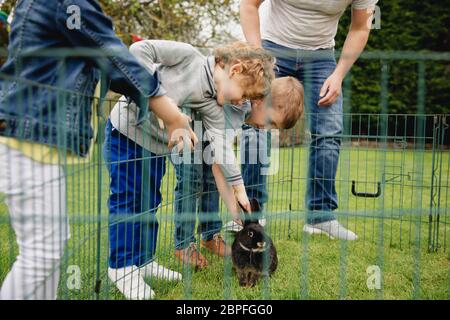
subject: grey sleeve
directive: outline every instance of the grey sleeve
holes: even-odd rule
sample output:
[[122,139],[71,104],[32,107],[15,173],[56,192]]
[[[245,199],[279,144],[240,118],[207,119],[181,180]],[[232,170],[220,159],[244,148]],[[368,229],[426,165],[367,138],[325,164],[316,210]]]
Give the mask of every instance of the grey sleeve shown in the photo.
[[[131,54],[136,57],[140,64],[144,66],[150,73],[154,74],[156,71],[156,65],[159,64],[166,66],[174,66],[188,59],[192,59],[197,53],[194,47],[189,44],[179,42],[162,40],[142,40],[131,45],[130,50]],[[166,91],[161,84],[161,88],[157,95],[162,95],[166,94]]]
[[205,107],[200,110],[201,115],[206,132],[206,136],[211,145],[211,151],[213,155],[213,161],[220,166],[225,177],[228,183],[232,185],[244,184],[239,165],[233,149],[233,144],[237,131],[236,129],[240,129],[243,123],[244,112],[242,108],[230,105],[220,106],[215,101],[210,103]]
[[227,181],[231,185],[235,185],[244,184],[240,169],[239,165],[237,164],[237,160],[232,147],[235,135],[235,132],[232,130],[222,130],[211,128],[206,130],[206,135],[210,142],[213,159],[214,163],[219,165]]

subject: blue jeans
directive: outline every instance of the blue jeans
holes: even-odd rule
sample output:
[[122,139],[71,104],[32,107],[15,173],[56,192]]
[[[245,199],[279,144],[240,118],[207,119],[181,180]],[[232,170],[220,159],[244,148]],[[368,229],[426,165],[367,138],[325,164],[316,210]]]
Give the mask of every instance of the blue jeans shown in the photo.
[[110,176],[110,196],[108,202],[110,216],[109,235],[110,248],[109,263],[110,268],[120,268],[133,265],[140,266],[144,265],[152,260],[156,248],[158,229],[158,222],[155,215],[158,207],[161,202],[161,195],[160,191],[161,181],[165,173],[165,157],[156,155],[141,147],[115,129],[109,120],[106,126],[106,136],[103,150],[104,156]]
[[270,146],[271,136],[270,131],[257,129],[245,124],[242,126],[241,149],[241,159],[242,163],[241,167],[242,175],[246,189],[247,194],[249,199],[257,198],[262,210],[268,199],[267,182],[267,175],[265,171],[269,169],[270,165]]
[[[176,175],[175,202],[174,206],[175,212],[175,249],[182,249],[188,247],[191,242],[195,242],[195,228],[197,213],[199,218],[198,230],[202,235],[203,240],[208,241],[212,239],[215,233],[219,233],[222,227],[222,221],[219,214],[219,196],[212,171],[212,167],[204,162],[200,163],[194,163],[194,152],[189,155],[191,162],[179,163],[172,162],[174,166]],[[203,149],[199,142],[196,148],[197,152]],[[207,146],[206,142],[203,147]]]
[[[306,206],[308,210],[307,223],[317,223],[334,220],[336,216],[331,212],[338,208],[338,200],[335,185],[335,179],[338,165],[341,142],[341,135],[343,131],[343,99],[341,94],[332,106],[322,107],[318,106],[320,91],[323,84],[336,68],[336,61],[333,50],[325,50],[309,51],[287,48],[264,39],[263,47],[272,53],[277,59],[275,72],[277,77],[292,76],[300,80],[305,88],[305,105],[309,116],[308,121],[312,139],[310,145],[306,199]],[[257,183],[256,174],[249,177],[243,175],[248,194],[263,194],[266,187],[265,184]],[[249,134],[250,130],[244,130],[244,137]]]

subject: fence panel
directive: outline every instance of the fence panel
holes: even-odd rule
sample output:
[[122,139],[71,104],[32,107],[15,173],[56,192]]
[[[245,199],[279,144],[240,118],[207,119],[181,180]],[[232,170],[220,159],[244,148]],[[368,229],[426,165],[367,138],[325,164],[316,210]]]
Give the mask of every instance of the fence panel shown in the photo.
[[[184,281],[166,281],[150,277],[146,279],[159,299],[263,299],[427,299],[448,298],[450,270],[448,265],[450,188],[449,114],[425,114],[426,74],[424,61],[449,61],[449,54],[388,53],[367,53],[361,58],[380,60],[380,114],[350,113],[351,90],[350,74],[344,84],[344,114],[330,115],[344,120],[344,132],[338,137],[341,142],[336,184],[340,207],[334,212],[339,221],[358,235],[358,240],[354,242],[332,240],[323,235],[311,236],[302,232],[308,213],[305,203],[306,186],[308,182],[309,150],[320,147],[312,142],[319,137],[306,134],[307,139],[297,139],[305,133],[293,130],[283,134],[288,145],[272,148],[270,156],[273,174],[269,175],[267,184],[269,199],[264,210],[265,228],[277,247],[279,263],[276,273],[252,289],[240,288],[230,258],[221,259],[201,249],[209,263],[208,269],[198,272],[180,263],[175,256],[174,190],[176,185],[176,173],[168,155],[156,155],[143,152],[129,161],[123,158],[105,159],[105,129],[110,111],[117,102],[116,98],[103,96],[107,79],[103,79],[95,97],[73,96],[70,90],[64,91],[0,74],[3,95],[12,82],[27,84],[28,93],[34,90],[47,90],[59,94],[61,99],[55,116],[63,122],[68,99],[88,99],[94,107],[93,115],[96,140],[86,161],[77,161],[66,149],[73,141],[58,140],[52,155],[45,147],[34,149],[24,142],[7,142],[11,150],[42,150],[40,162],[44,159],[65,169],[51,178],[63,191],[64,199],[57,203],[64,203],[67,207],[52,218],[63,219],[68,215],[70,234],[61,264],[58,291],[58,299],[124,299],[116,285],[133,270],[128,270],[119,277],[108,276],[109,257],[112,234],[128,223],[155,228],[154,214],[159,224],[157,239],[144,239],[145,245],[154,245],[154,258],[159,264],[182,273]],[[161,203],[155,208],[144,203],[132,203],[141,209],[116,219],[110,217],[110,175],[106,167],[114,165],[127,167],[126,179],[140,171],[147,180],[144,188],[156,182],[156,178],[147,174],[155,164],[166,167],[161,184]],[[389,114],[389,65],[403,59],[416,61],[418,66],[417,110],[411,114]],[[4,282],[19,253],[9,208],[2,202],[0,209],[0,284]],[[197,211],[184,214],[185,221],[194,223],[196,232],[201,211],[200,201],[214,201],[218,191],[205,189],[198,194],[191,192],[193,186],[184,186],[182,203],[187,206],[197,205]],[[24,210],[19,222],[30,218],[37,227],[46,220],[37,215],[39,208]],[[224,223],[232,219],[222,203],[219,216]],[[67,128],[59,126],[53,128],[59,138],[65,136]],[[62,56],[99,54],[92,52],[62,52]],[[127,185],[124,190],[127,195],[137,191],[136,185]],[[135,145],[122,145],[122,152],[136,151]],[[223,235],[229,243],[234,237],[224,230]],[[138,248],[133,247],[131,260],[136,259]],[[129,229],[127,237],[136,237],[134,229]],[[276,142],[279,133],[273,132],[271,138]],[[196,242],[199,247],[201,237],[197,235]],[[304,115],[307,123],[311,113]],[[2,200],[9,199],[7,191]],[[11,176],[10,183],[19,177]]]

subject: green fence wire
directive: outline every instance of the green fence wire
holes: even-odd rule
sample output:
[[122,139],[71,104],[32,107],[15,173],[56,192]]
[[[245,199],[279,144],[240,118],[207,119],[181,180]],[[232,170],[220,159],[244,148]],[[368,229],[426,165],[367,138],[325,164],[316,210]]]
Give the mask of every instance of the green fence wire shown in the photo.
[[[358,235],[358,240],[351,242],[330,239],[323,235],[312,236],[302,232],[306,217],[305,198],[309,152],[311,137],[307,129],[274,132],[272,138],[282,136],[280,147],[271,149],[271,168],[274,172],[267,181],[269,198],[263,214],[267,222],[265,230],[271,236],[278,251],[278,268],[272,277],[263,279],[255,288],[240,288],[230,257],[221,259],[201,249],[209,263],[208,269],[198,271],[179,262],[174,255],[174,194],[176,175],[167,155],[154,155],[143,152],[133,160],[106,161],[103,152],[106,125],[109,113],[120,98],[105,94],[107,79],[103,77],[97,97],[74,97],[72,93],[55,88],[44,88],[61,94],[57,117],[64,118],[67,99],[92,99],[94,121],[97,128],[91,156],[84,162],[75,161],[67,151],[67,141],[61,141],[57,152],[56,161],[64,170],[59,176],[50,177],[66,189],[63,194],[67,212],[61,212],[58,218],[69,216],[70,236],[61,262],[58,295],[58,299],[125,299],[116,286],[122,278],[108,276],[109,242],[110,227],[133,221],[149,227],[154,225],[154,211],[159,223],[158,239],[143,239],[144,245],[156,240],[154,260],[159,264],[183,274],[183,281],[168,281],[150,277],[145,278],[159,299],[447,299],[450,295],[450,194],[450,114],[425,114],[426,79],[426,62],[450,62],[450,53],[382,52],[367,52],[360,58],[380,61],[380,114],[351,113],[352,73],[344,81],[344,113],[328,116],[344,118],[336,186],[340,206],[335,212],[339,221]],[[120,165],[139,171],[146,180],[142,188],[151,188],[156,179],[147,175],[154,163],[166,167],[160,188],[162,200],[156,209],[148,206],[145,198],[138,204],[142,211],[121,216],[120,220],[111,220],[108,205],[111,184],[107,166]],[[412,114],[389,114],[389,86],[390,66],[401,59],[417,63],[417,106],[412,106]],[[15,234],[6,203],[0,205],[0,284],[4,281],[18,254]],[[197,224],[202,215],[200,202],[215,198],[217,191],[204,189],[199,193],[192,193],[193,187],[185,184],[181,202],[188,207],[195,201],[199,212],[184,213],[183,222]],[[43,52],[43,56],[80,57],[99,56],[97,51],[75,50],[69,53],[62,51]],[[27,83],[29,90],[42,89],[42,85],[0,74],[3,95],[11,83]],[[232,219],[225,206],[220,205],[220,217],[224,224]],[[231,244],[234,235],[223,230],[225,240]],[[120,150],[136,150],[136,145],[128,144]],[[22,216],[21,220],[33,219],[33,211]],[[62,136],[67,128],[58,127],[57,132]],[[310,87],[307,78],[304,84],[306,93]],[[200,236],[196,235],[197,244],[200,248]],[[21,148],[30,147],[19,141]],[[128,170],[125,175],[137,175]],[[238,141],[235,151],[240,154]],[[305,113],[306,122],[311,114]],[[126,277],[131,269],[121,275]],[[123,187],[134,189],[136,185]]]

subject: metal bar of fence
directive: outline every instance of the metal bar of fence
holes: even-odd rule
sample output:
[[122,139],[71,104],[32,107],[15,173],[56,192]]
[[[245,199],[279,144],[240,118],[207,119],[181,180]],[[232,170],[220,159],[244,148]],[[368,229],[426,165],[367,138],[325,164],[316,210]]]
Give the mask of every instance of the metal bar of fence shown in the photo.
[[[346,299],[348,292],[348,279],[347,275],[348,269],[348,245],[347,241],[341,241],[340,246],[340,262],[339,299],[343,300]],[[352,75],[350,71],[344,80],[343,97],[343,113],[344,135],[349,135],[351,132],[351,118],[344,115],[350,113],[351,107],[351,79]],[[340,156],[340,168],[342,176],[349,176],[350,168],[350,157],[348,153],[345,153]],[[350,193],[348,192],[348,188],[344,188],[340,196],[341,204],[344,203],[344,207],[349,207],[350,198]],[[346,226],[349,226],[349,216],[347,211],[344,214]],[[341,140],[341,144],[345,141]]]
[[[414,242],[415,246],[414,251],[415,260],[414,264],[413,287],[413,299],[419,299],[420,295],[421,278],[420,275],[420,256],[421,230],[420,225],[417,221],[415,224],[415,237]],[[417,98],[418,102],[418,107],[417,113],[422,114],[425,108],[425,65],[422,61],[418,63],[418,94]],[[420,137],[425,136],[425,122],[422,116],[418,116],[418,133]],[[416,167],[420,177],[424,176],[423,175],[424,163],[423,155],[421,155],[418,160],[417,167]],[[422,139],[418,141],[419,150],[424,150],[424,140]],[[417,192],[416,197],[418,203],[418,199],[422,199],[422,195]]]
[[432,165],[431,172],[432,174],[430,190],[429,218],[429,222],[428,243],[429,251],[435,251],[435,243],[434,238],[436,230],[436,224],[433,218],[434,214],[435,202],[435,192],[436,168],[437,154],[436,150],[438,141],[436,141],[439,134],[440,119],[439,116],[435,116],[433,126],[433,142],[432,151],[433,149],[432,158]]
[[[403,51],[399,50],[387,51],[371,50],[373,51],[364,51],[359,57],[364,60],[400,60],[423,61],[450,61],[450,52],[416,51]],[[38,51],[26,52],[20,54],[24,57],[50,57],[55,58],[59,57],[63,58],[70,57],[85,57],[89,58],[96,57],[111,57],[117,55],[118,50],[113,48],[103,49],[81,48],[54,48],[50,49],[43,49]],[[310,53],[303,53],[305,58],[308,58],[320,56],[321,53],[314,52]],[[0,49],[0,56],[7,56],[7,51],[3,49]],[[336,58],[341,56],[341,51],[336,49],[335,54]]]
[[[378,222],[377,258],[377,265],[381,271],[381,286],[377,293],[377,299],[383,299],[384,289],[384,275],[383,271],[385,267],[384,258],[384,236],[385,210],[382,210],[383,214],[381,218]],[[380,99],[381,114],[387,114],[389,100],[389,78],[390,66],[389,62],[385,60],[381,60],[381,77],[380,82],[381,84]],[[381,143],[382,149],[386,147],[387,120],[387,116],[381,116],[381,123],[379,136],[381,137]],[[381,159],[379,161],[379,170],[384,173],[385,171],[386,153],[382,153]],[[384,209],[385,197],[385,193],[382,193],[379,203],[380,207]]]

